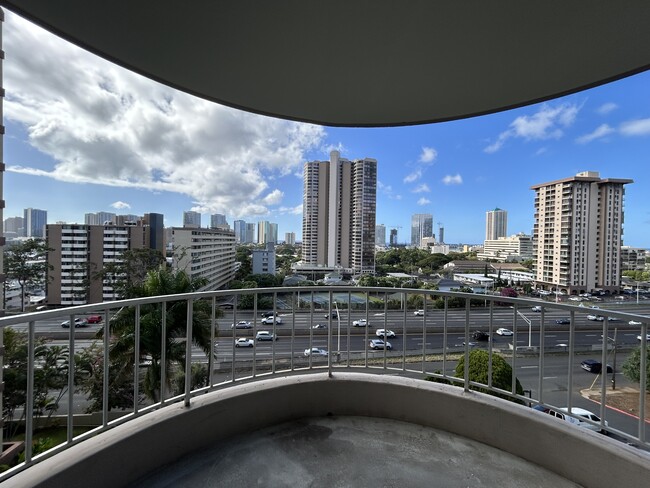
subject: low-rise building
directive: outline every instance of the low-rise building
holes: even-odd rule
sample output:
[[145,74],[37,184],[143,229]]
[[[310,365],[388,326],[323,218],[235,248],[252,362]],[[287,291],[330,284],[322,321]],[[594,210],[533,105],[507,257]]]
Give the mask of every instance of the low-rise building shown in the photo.
[[275,246],[273,242],[267,242],[265,249],[256,249],[252,251],[252,274],[276,274],[276,261]]
[[509,237],[502,237],[492,240],[485,240],[483,250],[477,253],[478,259],[485,260],[493,260],[499,262],[514,262],[533,259],[533,245],[532,236],[520,233]]

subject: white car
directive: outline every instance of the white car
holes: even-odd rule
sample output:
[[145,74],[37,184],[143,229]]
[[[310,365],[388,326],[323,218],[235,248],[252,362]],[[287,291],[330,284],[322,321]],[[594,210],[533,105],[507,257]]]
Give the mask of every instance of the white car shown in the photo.
[[261,320],[261,323],[265,325],[273,325],[274,319],[276,324],[281,324],[283,320],[279,317],[275,317],[271,315],[271,316],[266,317]]
[[356,327],[365,327],[369,324],[368,323],[366,319],[362,319],[354,321],[353,322],[353,326]]
[[530,309],[534,312],[540,312],[542,311],[542,307],[540,306],[534,306]]
[[513,333],[510,329],[504,328],[499,328],[496,330],[496,334],[502,336],[512,336],[513,334]]
[[[571,413],[579,417],[590,420],[598,424],[600,423],[601,419],[596,415],[590,411],[585,409],[576,407],[572,407]],[[579,426],[598,432],[601,432],[601,428],[600,425],[594,425],[588,422],[583,421],[578,418]],[[568,413],[568,408],[566,407],[558,409],[564,412]],[[605,421],[603,426],[607,427],[609,422]]]
[[[650,342],[650,333],[649,333],[647,334],[646,335],[646,342]],[[638,335],[637,338],[638,341],[642,341],[642,335]]]
[[[88,321],[85,319],[79,318],[75,318],[74,320],[74,324],[75,328],[84,327],[88,326]],[[62,329],[63,328],[70,328],[70,320],[67,320],[63,322],[61,324]]]
[[630,326],[631,325],[642,325],[642,322],[633,320],[632,320],[628,322]]
[[256,335],[256,340],[259,341],[269,341],[278,340],[277,335],[274,334],[268,331],[258,331]]
[[589,321],[604,321],[604,317],[603,316],[590,314],[590,315],[586,316]]
[[377,329],[376,334],[377,336],[381,338],[385,337],[390,338],[395,338],[396,336],[395,332],[391,330],[383,329]]
[[254,346],[254,342],[252,339],[246,338],[239,338],[235,340],[235,347],[252,347]]
[[236,323],[238,324],[233,324],[232,323],[231,328],[238,329],[248,329],[252,328],[252,325],[248,322],[243,320],[238,322]]
[[328,356],[328,352],[327,350],[315,347],[312,347],[312,348],[304,350],[304,356],[308,357],[311,356]]
[[419,309],[419,310],[414,311],[414,315],[417,316],[422,316],[424,315],[424,311],[423,309]]
[[369,341],[369,348],[375,350],[380,349],[384,349],[384,348],[390,351],[392,348],[391,342],[385,341],[378,339],[373,339]]

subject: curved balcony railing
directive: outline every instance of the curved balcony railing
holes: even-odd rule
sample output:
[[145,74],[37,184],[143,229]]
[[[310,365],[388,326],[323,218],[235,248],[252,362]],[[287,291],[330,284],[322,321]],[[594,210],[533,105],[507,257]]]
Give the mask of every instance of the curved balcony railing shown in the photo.
[[[650,450],[646,430],[644,385],[648,384],[646,354],[640,355],[636,428],[612,423],[607,396],[616,380],[616,356],[640,346],[643,351],[647,346],[649,317],[639,308],[599,305],[600,309],[531,299],[413,289],[397,289],[339,286],[227,290],[114,301],[0,318],[0,328],[10,327],[26,335],[25,405],[15,411],[25,431],[24,461],[0,475],[0,481],[73,445],[151,411],[173,403],[190,405],[194,396],[256,378],[314,371],[360,370],[379,373],[387,372],[447,382],[468,390],[478,389],[533,406],[539,405],[551,412],[572,411],[580,392],[573,379],[583,353],[598,358],[605,374],[596,377],[590,389],[597,392],[599,422],[566,414],[626,442]],[[33,453],[34,433],[46,414],[35,395],[35,380],[45,367],[38,351],[58,344],[66,351],[53,364],[66,379],[60,382],[59,399],[49,418],[66,424],[66,440],[43,453]],[[488,351],[486,382],[476,381],[470,373],[470,352],[476,348]],[[510,386],[493,384],[493,352],[505,357],[512,369]],[[550,394],[544,368],[559,358],[566,377],[554,379],[554,389],[567,390],[563,401]],[[538,372],[518,389],[517,368],[520,363]],[[92,345],[96,355],[94,374],[82,363],[80,354]],[[118,375],[122,375],[120,408],[110,408]],[[90,394],[82,394],[80,388],[92,373],[97,381]],[[89,431],[74,434],[82,422],[95,424]],[[261,330],[280,340],[255,340]],[[73,324],[80,318],[82,327],[61,328],[61,320]],[[90,315],[102,318],[98,324],[84,324]],[[174,389],[170,376],[180,377],[182,385]],[[380,329],[393,331],[395,338],[381,336]],[[92,400],[100,407],[88,415]],[[455,371],[459,360],[464,361],[464,368]],[[605,373],[613,357],[613,371]],[[390,342],[390,349],[376,340]],[[506,328],[513,335],[500,335]]]

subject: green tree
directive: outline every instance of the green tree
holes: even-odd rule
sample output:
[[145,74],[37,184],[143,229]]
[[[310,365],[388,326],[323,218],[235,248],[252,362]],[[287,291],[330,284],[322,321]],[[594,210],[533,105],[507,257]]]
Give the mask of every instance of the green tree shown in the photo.
[[[110,324],[110,331],[112,336],[109,354],[110,367],[115,370],[116,381],[131,376],[135,360],[144,365],[143,393],[155,403],[172,385],[173,368],[185,368],[185,348],[187,305],[187,300],[168,301],[165,309],[166,323],[166,333],[163,341],[162,328],[163,304],[157,303],[140,305],[140,342],[139,357],[135,359],[135,307],[129,307],[114,316]],[[148,272],[143,283],[131,289],[129,298],[179,294],[197,291],[206,283],[200,279],[192,279],[183,271],[172,271],[163,266],[155,270]],[[210,343],[211,313],[210,301],[197,300],[193,302],[192,325],[192,343],[202,349],[207,355],[212,353],[212,347]],[[166,374],[166,385],[161,385],[161,371],[164,366]],[[166,352],[167,363],[161,364],[163,346]],[[99,331],[99,337],[103,336],[104,328]]]
[[[637,348],[629,355],[622,367],[623,372],[626,377],[632,381],[638,384],[640,383],[641,361],[641,348]],[[647,347],[646,352],[646,390],[650,392],[650,347]]]
[[[488,351],[476,349],[470,352],[469,359],[469,380],[488,385],[488,366],[490,356]],[[500,355],[492,354],[492,387],[508,391],[511,391],[513,373],[512,368]],[[518,403],[524,403],[508,396],[491,391],[485,388],[470,386],[470,389],[485,393]],[[464,378],[465,358],[463,355],[457,365],[455,371],[455,376],[459,378]],[[518,379],[516,379],[516,393],[520,395],[524,395],[524,390]]]
[[5,271],[9,280],[16,280],[19,284],[21,288],[21,311],[25,311],[24,307],[26,288],[30,286],[40,285],[45,283],[47,278],[47,272],[54,268],[48,264],[46,258],[47,252],[52,251],[43,240],[35,239],[30,239],[25,242],[13,245],[5,250]]

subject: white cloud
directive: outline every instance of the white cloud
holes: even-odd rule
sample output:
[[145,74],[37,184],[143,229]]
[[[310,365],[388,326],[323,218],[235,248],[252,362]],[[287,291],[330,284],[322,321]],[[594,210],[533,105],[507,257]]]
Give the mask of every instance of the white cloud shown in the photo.
[[424,197],[421,197],[417,202],[417,204],[421,206],[426,205],[431,203],[431,201]]
[[584,135],[577,138],[576,142],[580,144],[585,144],[597,139],[605,137],[612,133],[616,131],[607,124],[602,124],[590,133]]
[[527,141],[536,140],[559,139],[564,135],[564,130],[572,125],[581,107],[574,104],[564,104],[556,106],[545,104],[534,114],[519,116],[511,123],[508,129],[500,133],[496,141],[484,148],[484,152],[489,153],[497,152],[509,138],[521,138]]
[[628,121],[621,124],[620,129],[621,134],[628,136],[646,136],[650,135],[650,117],[645,119],[640,119]]
[[541,147],[535,152],[535,156],[538,156],[545,153],[548,149],[545,147]]
[[442,180],[442,182],[446,185],[459,185],[463,182],[462,178],[460,174],[455,174],[457,175],[446,175]]
[[423,183],[419,185],[411,192],[416,193],[429,192],[431,191],[427,184]]
[[403,182],[406,183],[411,183],[416,181],[422,177],[422,172],[419,168],[405,177],[404,176]]
[[609,103],[605,103],[596,109],[596,112],[601,115],[605,115],[617,109],[618,105],[617,104],[612,102],[607,102]]
[[388,197],[388,198],[397,200],[401,200],[402,196],[398,194],[394,194],[393,189],[391,185],[386,185],[378,179],[377,183],[377,187],[380,192]]
[[5,118],[24,127],[30,145],[54,159],[56,163],[52,168],[34,168],[23,162],[8,164],[8,170],[53,178],[62,181],[173,192],[187,195],[206,212],[218,211],[234,216],[267,214],[269,204],[277,204],[282,193],[270,184],[275,177],[299,173],[306,153],[320,147],[326,135],[323,127],[259,116],[227,108],[171,89],[111,64],[53,36],[7,11],[4,32],[5,51],[12,54],[4,62]]
[[434,148],[428,147],[424,146],[426,147],[422,147],[422,153],[420,154],[419,161],[420,163],[424,163],[426,164],[434,162],[437,157],[438,153],[437,152]]
[[277,209],[277,213],[280,214],[302,215],[303,211],[303,206],[304,205],[300,204],[294,207],[280,207]]
[[328,159],[331,152],[331,151],[335,150],[339,152],[340,154],[344,154],[347,150],[341,141],[336,144],[330,144],[322,148],[322,152],[327,155]]
[[125,202],[119,201],[112,203],[110,206],[116,209],[120,209],[131,208],[131,205]]

